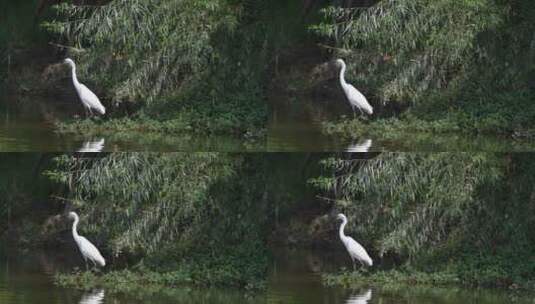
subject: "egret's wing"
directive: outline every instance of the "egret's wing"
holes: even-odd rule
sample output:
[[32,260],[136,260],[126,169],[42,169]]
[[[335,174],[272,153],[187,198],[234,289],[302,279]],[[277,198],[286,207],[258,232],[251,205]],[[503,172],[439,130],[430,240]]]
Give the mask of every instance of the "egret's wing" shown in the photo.
[[371,107],[367,100],[365,96],[352,85],[348,84],[347,86],[348,96],[349,99],[354,102],[358,105],[362,107],[365,107],[366,105]]
[[84,84],[80,84],[80,95],[81,100],[93,108],[97,108],[102,107],[102,105],[98,97],[88,88]]
[[97,248],[88,240],[84,237],[80,235],[80,248],[82,255],[91,260],[97,262],[102,265],[106,263],[104,259]]
[[356,241],[352,238],[348,237],[346,245],[351,256],[359,260],[371,260],[371,259],[366,251],[363,246],[362,246]]

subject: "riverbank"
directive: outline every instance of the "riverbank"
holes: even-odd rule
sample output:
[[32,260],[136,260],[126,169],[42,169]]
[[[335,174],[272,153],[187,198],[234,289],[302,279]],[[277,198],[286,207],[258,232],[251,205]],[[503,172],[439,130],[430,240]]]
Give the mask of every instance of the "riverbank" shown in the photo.
[[[62,120],[56,124],[60,133],[142,133],[147,132],[169,135],[180,134],[194,134],[198,136],[223,135],[238,138],[247,144],[265,141],[267,110],[264,98],[264,81],[267,77],[264,67],[268,64],[270,49],[262,45],[264,34],[257,23],[247,25],[240,19],[242,7],[236,8],[220,0],[208,5],[201,1],[190,0],[181,2],[167,1],[137,1],[126,6],[116,0],[95,11],[88,7],[78,7],[64,4],[55,8],[55,16],[42,24],[57,40],[66,39],[74,44],[83,44],[86,48],[80,49],[66,48],[66,55],[74,58],[78,65],[79,78],[84,78],[89,87],[97,93],[107,110],[106,117],[98,121],[88,120],[82,121]],[[81,30],[73,31],[70,20],[84,19]],[[110,32],[108,26],[98,21],[105,17],[113,25]],[[143,31],[132,31],[131,28],[143,28]],[[161,16],[157,23],[154,16]],[[121,49],[120,55],[116,50]]]
[[393,284],[389,285],[373,284],[363,284],[357,287],[347,288],[336,286],[326,286],[317,272],[318,268],[327,271],[334,266],[332,252],[326,252],[298,251],[289,250],[276,255],[269,268],[265,287],[262,291],[254,292],[231,288],[218,288],[188,284],[170,287],[154,286],[147,283],[142,286],[134,285],[130,288],[119,281],[121,292],[113,288],[97,288],[90,290],[65,287],[59,287],[47,273],[54,272],[54,268],[65,263],[62,258],[55,263],[49,260],[55,257],[54,252],[49,252],[35,260],[26,255],[8,258],[0,253],[0,269],[3,274],[0,278],[0,296],[4,304],[14,304],[22,302],[29,304],[47,302],[62,304],[76,303],[90,299],[99,299],[104,303],[142,303],[161,304],[184,303],[218,303],[227,304],[280,303],[312,304],[337,303],[344,303],[358,300],[370,303],[378,302],[388,304],[403,302],[421,304],[432,302],[462,303],[501,304],[509,303],[528,304],[532,302],[532,297],[522,292],[513,292],[497,289],[473,288],[463,288],[447,286],[437,287],[418,285]]
[[193,286],[200,287],[204,286],[230,288],[236,288],[246,292],[255,293],[265,290],[265,262],[261,262],[262,258],[246,258],[238,254],[234,256],[215,257],[211,256],[199,256],[193,259],[174,261],[172,267],[168,265],[166,269],[154,270],[149,266],[141,264],[120,270],[113,270],[102,273],[87,272],[57,273],[55,277],[55,284],[62,287],[76,288],[82,290],[92,290],[98,288],[103,288],[114,293],[130,293],[140,289],[145,293],[155,290],[170,288]]
[[[56,281],[69,286],[111,286],[125,276],[134,287],[146,284],[175,287],[184,284],[199,286],[222,286],[245,290],[262,290],[275,255],[284,257],[305,248],[316,252],[292,260],[288,268],[311,272],[319,279],[325,273],[332,284],[388,284],[447,285],[529,291],[533,288],[535,265],[532,228],[535,220],[533,205],[534,156],[530,153],[382,153],[378,154],[180,153],[108,153],[103,154],[25,155],[16,154],[4,156],[1,193],[0,211],[10,210],[7,227],[14,239],[11,245],[22,252],[44,247],[59,248],[57,244],[71,244],[58,252],[78,259]],[[108,263],[102,271],[95,274],[71,270],[84,267],[71,233],[72,221],[63,215],[68,211],[76,211],[80,216],[79,231],[99,248]],[[360,242],[374,260],[374,267],[365,274],[346,272],[352,266],[338,235],[338,213],[344,213],[349,220],[344,232]],[[276,245],[291,253],[275,253]]]
[[[479,269],[470,265],[461,264],[449,266],[447,270],[440,270],[429,272],[418,270],[408,266],[403,266],[398,269],[384,270],[356,271],[342,271],[338,273],[327,273],[322,276],[324,284],[328,286],[341,286],[345,288],[352,288],[359,287],[363,285],[373,285],[386,287],[393,286],[399,287],[404,286],[408,287],[415,286],[450,287],[497,289],[506,290],[509,292],[521,292],[531,294],[535,294],[535,280],[531,279],[526,280],[517,269],[516,273],[512,274],[505,269],[498,267],[478,265]],[[501,263],[497,258],[494,262]]]
[[[265,150],[267,109],[262,97],[262,86],[257,84],[264,77],[251,69],[240,74],[241,80],[236,79],[239,63],[226,70],[215,68],[209,70],[198,67],[193,78],[181,82],[178,88],[167,88],[164,94],[154,94],[155,86],[150,86],[127,100],[115,99],[111,88],[118,75],[100,70],[94,73],[86,73],[84,60],[80,59],[82,48],[65,44],[54,29],[67,18],[67,11],[81,9],[77,5],[62,4],[47,10],[40,16],[34,16],[37,1],[23,4],[7,4],[8,17],[1,22],[6,23],[6,28],[18,28],[8,33],[0,32],[0,54],[2,62],[9,59],[8,70],[0,72],[5,83],[2,87],[1,111],[9,126],[17,130],[26,130],[35,124],[45,125],[49,142],[56,142],[55,137],[72,140],[72,144],[43,148],[39,146],[32,147],[32,138],[9,129],[6,140],[17,141],[13,144],[3,143],[0,133],[0,142],[5,151],[20,149],[23,144],[34,150],[78,150],[64,147],[82,145],[79,141],[105,138],[109,151],[124,146],[130,147],[147,145],[156,152],[155,143],[161,142],[162,150],[167,150],[170,141],[189,142],[178,146],[178,151],[191,149],[217,151],[251,151]],[[72,87],[69,71],[61,63],[62,59],[70,55],[78,61],[78,78],[98,95],[108,110],[105,117],[93,119],[83,119],[83,109]],[[234,15],[225,8],[194,7],[193,12],[216,13],[220,8],[230,18]],[[236,45],[220,52],[234,58],[241,37],[233,36]],[[206,49],[205,40],[197,44],[199,53]],[[252,82],[243,91],[243,77]],[[161,76],[172,82],[176,80],[169,74]],[[149,55],[144,51],[140,56],[142,63]],[[121,142],[131,142],[136,137],[140,143],[117,144]],[[44,133],[41,126],[29,131]],[[188,10],[182,17],[187,19],[192,11]],[[176,67],[183,72],[187,70],[186,66]],[[155,81],[146,79],[143,83],[147,85]],[[26,113],[27,108],[32,108],[31,114]],[[213,145],[215,137],[220,145]],[[208,140],[203,143],[200,139],[204,137]],[[94,9],[87,5],[86,10]]]

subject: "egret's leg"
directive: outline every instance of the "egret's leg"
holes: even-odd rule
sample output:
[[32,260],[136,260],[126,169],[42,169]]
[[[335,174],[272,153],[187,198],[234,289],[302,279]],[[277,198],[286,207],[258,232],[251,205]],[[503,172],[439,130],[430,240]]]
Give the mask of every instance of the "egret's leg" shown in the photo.
[[364,263],[363,261],[359,261],[361,266],[361,270],[362,268],[366,273],[368,270],[368,269]]
[[92,118],[94,115],[90,107],[88,107],[88,109]]
[[356,265],[354,259],[352,259],[353,269],[355,273],[356,270]]

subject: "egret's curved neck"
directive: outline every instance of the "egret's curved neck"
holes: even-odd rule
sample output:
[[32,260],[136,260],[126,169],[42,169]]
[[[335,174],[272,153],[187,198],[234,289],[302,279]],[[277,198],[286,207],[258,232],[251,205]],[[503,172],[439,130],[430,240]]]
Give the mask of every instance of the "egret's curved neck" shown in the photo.
[[77,226],[79,222],[79,218],[76,214],[74,217],[75,217],[73,224],[72,229],[73,238],[75,239],[79,238],[79,236],[77,230]]
[[72,63],[70,64],[72,73],[72,79],[73,83],[76,87],[80,85],[76,75],[76,67],[74,63]]
[[348,219],[344,218],[342,224],[340,225],[339,232],[340,239],[343,240],[347,237],[346,236],[344,232],[346,224],[347,224],[347,220]]
[[340,82],[342,86],[345,86],[347,84],[345,79],[346,65],[343,61],[342,64],[341,62],[342,67],[340,71]]

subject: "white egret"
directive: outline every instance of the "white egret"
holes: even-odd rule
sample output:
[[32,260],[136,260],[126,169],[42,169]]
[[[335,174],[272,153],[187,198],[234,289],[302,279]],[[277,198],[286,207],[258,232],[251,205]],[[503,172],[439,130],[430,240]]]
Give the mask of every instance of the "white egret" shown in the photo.
[[345,235],[344,230],[346,225],[348,221],[345,215],[340,213],[337,217],[340,220],[342,220],[342,224],[340,226],[339,231],[339,235],[342,242],[345,246],[352,260],[354,271],[355,269],[355,259],[363,265],[372,266],[373,262],[372,260],[362,245],[361,245],[352,238]]
[[346,66],[345,62],[341,59],[337,59],[337,64],[341,66],[340,75],[340,83],[345,94],[355,114],[355,108],[359,109],[362,113],[363,111],[370,115],[374,114],[373,113],[373,108],[368,102],[364,95],[360,92],[353,86],[345,81],[345,76]]
[[67,64],[70,65],[72,73],[72,80],[78,96],[82,103],[86,112],[86,117],[88,112],[93,115],[92,109],[96,110],[100,114],[104,115],[106,111],[104,106],[101,103],[97,96],[83,84],[78,81],[76,74],[76,66],[73,60],[68,58],[63,61]]
[[365,293],[354,295],[347,299],[346,304],[364,304],[368,303],[371,299],[372,297],[372,293],[371,289],[368,289]]
[[79,220],[78,215],[74,212],[70,212],[68,217],[74,220],[72,230],[73,237],[83,257],[86,264],[86,270],[87,268],[87,260],[89,260],[96,266],[97,264],[103,268],[106,264],[104,259],[97,248],[88,240],[84,237],[79,235],[77,231],[77,227]]

